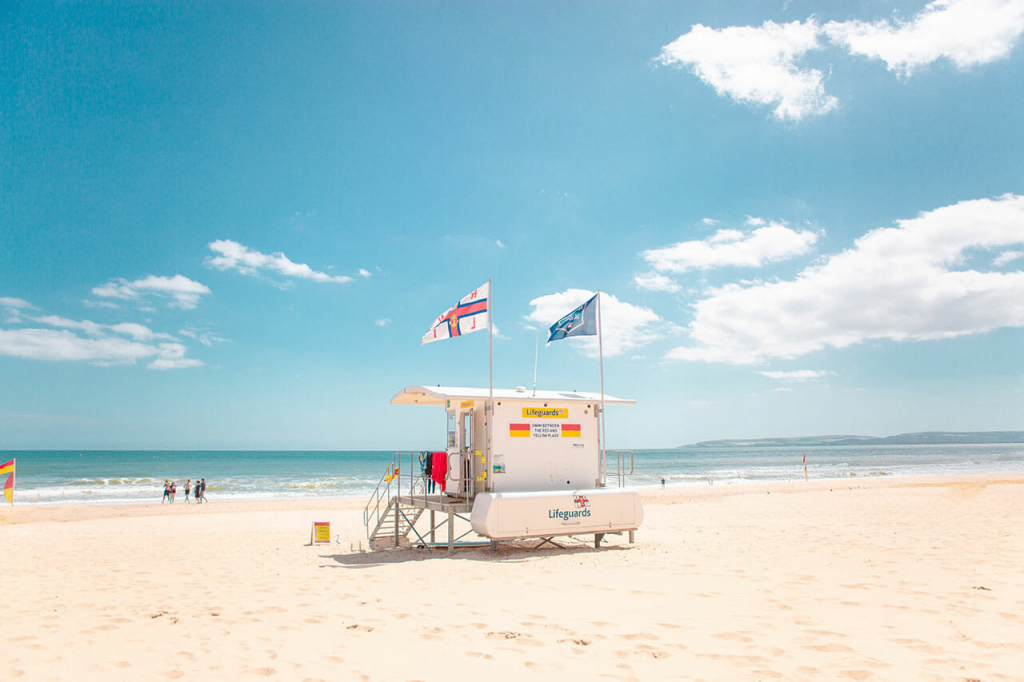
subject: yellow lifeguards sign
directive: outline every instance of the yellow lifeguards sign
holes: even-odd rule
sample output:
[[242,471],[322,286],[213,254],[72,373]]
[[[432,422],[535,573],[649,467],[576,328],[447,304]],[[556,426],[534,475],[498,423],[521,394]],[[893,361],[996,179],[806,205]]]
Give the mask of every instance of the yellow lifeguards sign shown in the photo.
[[522,407],[522,419],[568,419],[568,409],[564,408],[532,407]]
[[330,522],[313,522],[311,536],[311,545],[330,544]]

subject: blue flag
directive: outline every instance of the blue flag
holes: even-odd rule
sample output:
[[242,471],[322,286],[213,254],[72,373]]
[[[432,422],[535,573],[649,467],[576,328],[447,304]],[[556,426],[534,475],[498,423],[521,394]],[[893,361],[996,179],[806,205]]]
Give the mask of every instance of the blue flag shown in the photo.
[[548,343],[571,336],[598,335],[596,306],[597,293],[592,298],[562,318],[550,327]]

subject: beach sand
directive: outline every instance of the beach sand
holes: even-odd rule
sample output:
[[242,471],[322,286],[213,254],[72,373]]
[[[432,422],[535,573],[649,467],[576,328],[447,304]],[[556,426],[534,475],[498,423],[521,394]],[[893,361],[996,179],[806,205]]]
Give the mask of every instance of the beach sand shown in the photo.
[[[532,542],[444,553],[413,549],[368,552],[358,501],[259,502],[96,507],[10,508],[0,511],[0,538],[4,609],[0,613],[0,678],[33,680],[250,679],[394,680],[489,679],[794,679],[975,680],[1024,679],[1024,475],[918,479],[862,479],[644,490],[646,518],[631,547],[619,536],[597,551],[589,535],[562,549],[532,549]],[[332,545],[309,546],[313,520],[332,523]]]

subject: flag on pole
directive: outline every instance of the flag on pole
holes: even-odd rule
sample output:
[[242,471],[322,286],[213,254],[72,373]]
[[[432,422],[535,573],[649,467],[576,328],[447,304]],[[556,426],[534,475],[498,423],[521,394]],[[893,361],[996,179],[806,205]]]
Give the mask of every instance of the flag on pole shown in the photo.
[[4,485],[4,494],[8,502],[13,505],[14,472],[15,464],[15,460],[13,459],[8,462],[0,465],[0,477],[4,474],[9,474]]
[[563,317],[549,328],[549,335],[548,344],[556,340],[560,340],[569,336],[598,335],[596,304],[598,295],[596,293],[592,298]]
[[422,338],[421,345],[440,340],[448,339],[488,328],[489,324],[489,300],[490,280],[463,298],[456,304],[437,317],[426,334]]
[[807,479],[807,474],[806,457],[806,453],[807,452],[803,453],[803,464],[805,479]]

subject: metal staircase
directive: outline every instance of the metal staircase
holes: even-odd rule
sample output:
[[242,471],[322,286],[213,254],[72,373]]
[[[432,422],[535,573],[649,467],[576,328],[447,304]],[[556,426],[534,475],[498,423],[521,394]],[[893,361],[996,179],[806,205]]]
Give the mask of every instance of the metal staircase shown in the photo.
[[397,547],[401,540],[407,539],[425,509],[402,503],[397,454],[394,462],[390,463],[365,507],[363,516],[368,539],[372,543],[376,540],[392,540]]
[[424,510],[403,505],[395,497],[392,497],[372,532],[368,527],[368,538],[371,542],[375,540],[394,540],[399,541],[407,538],[422,514]]

